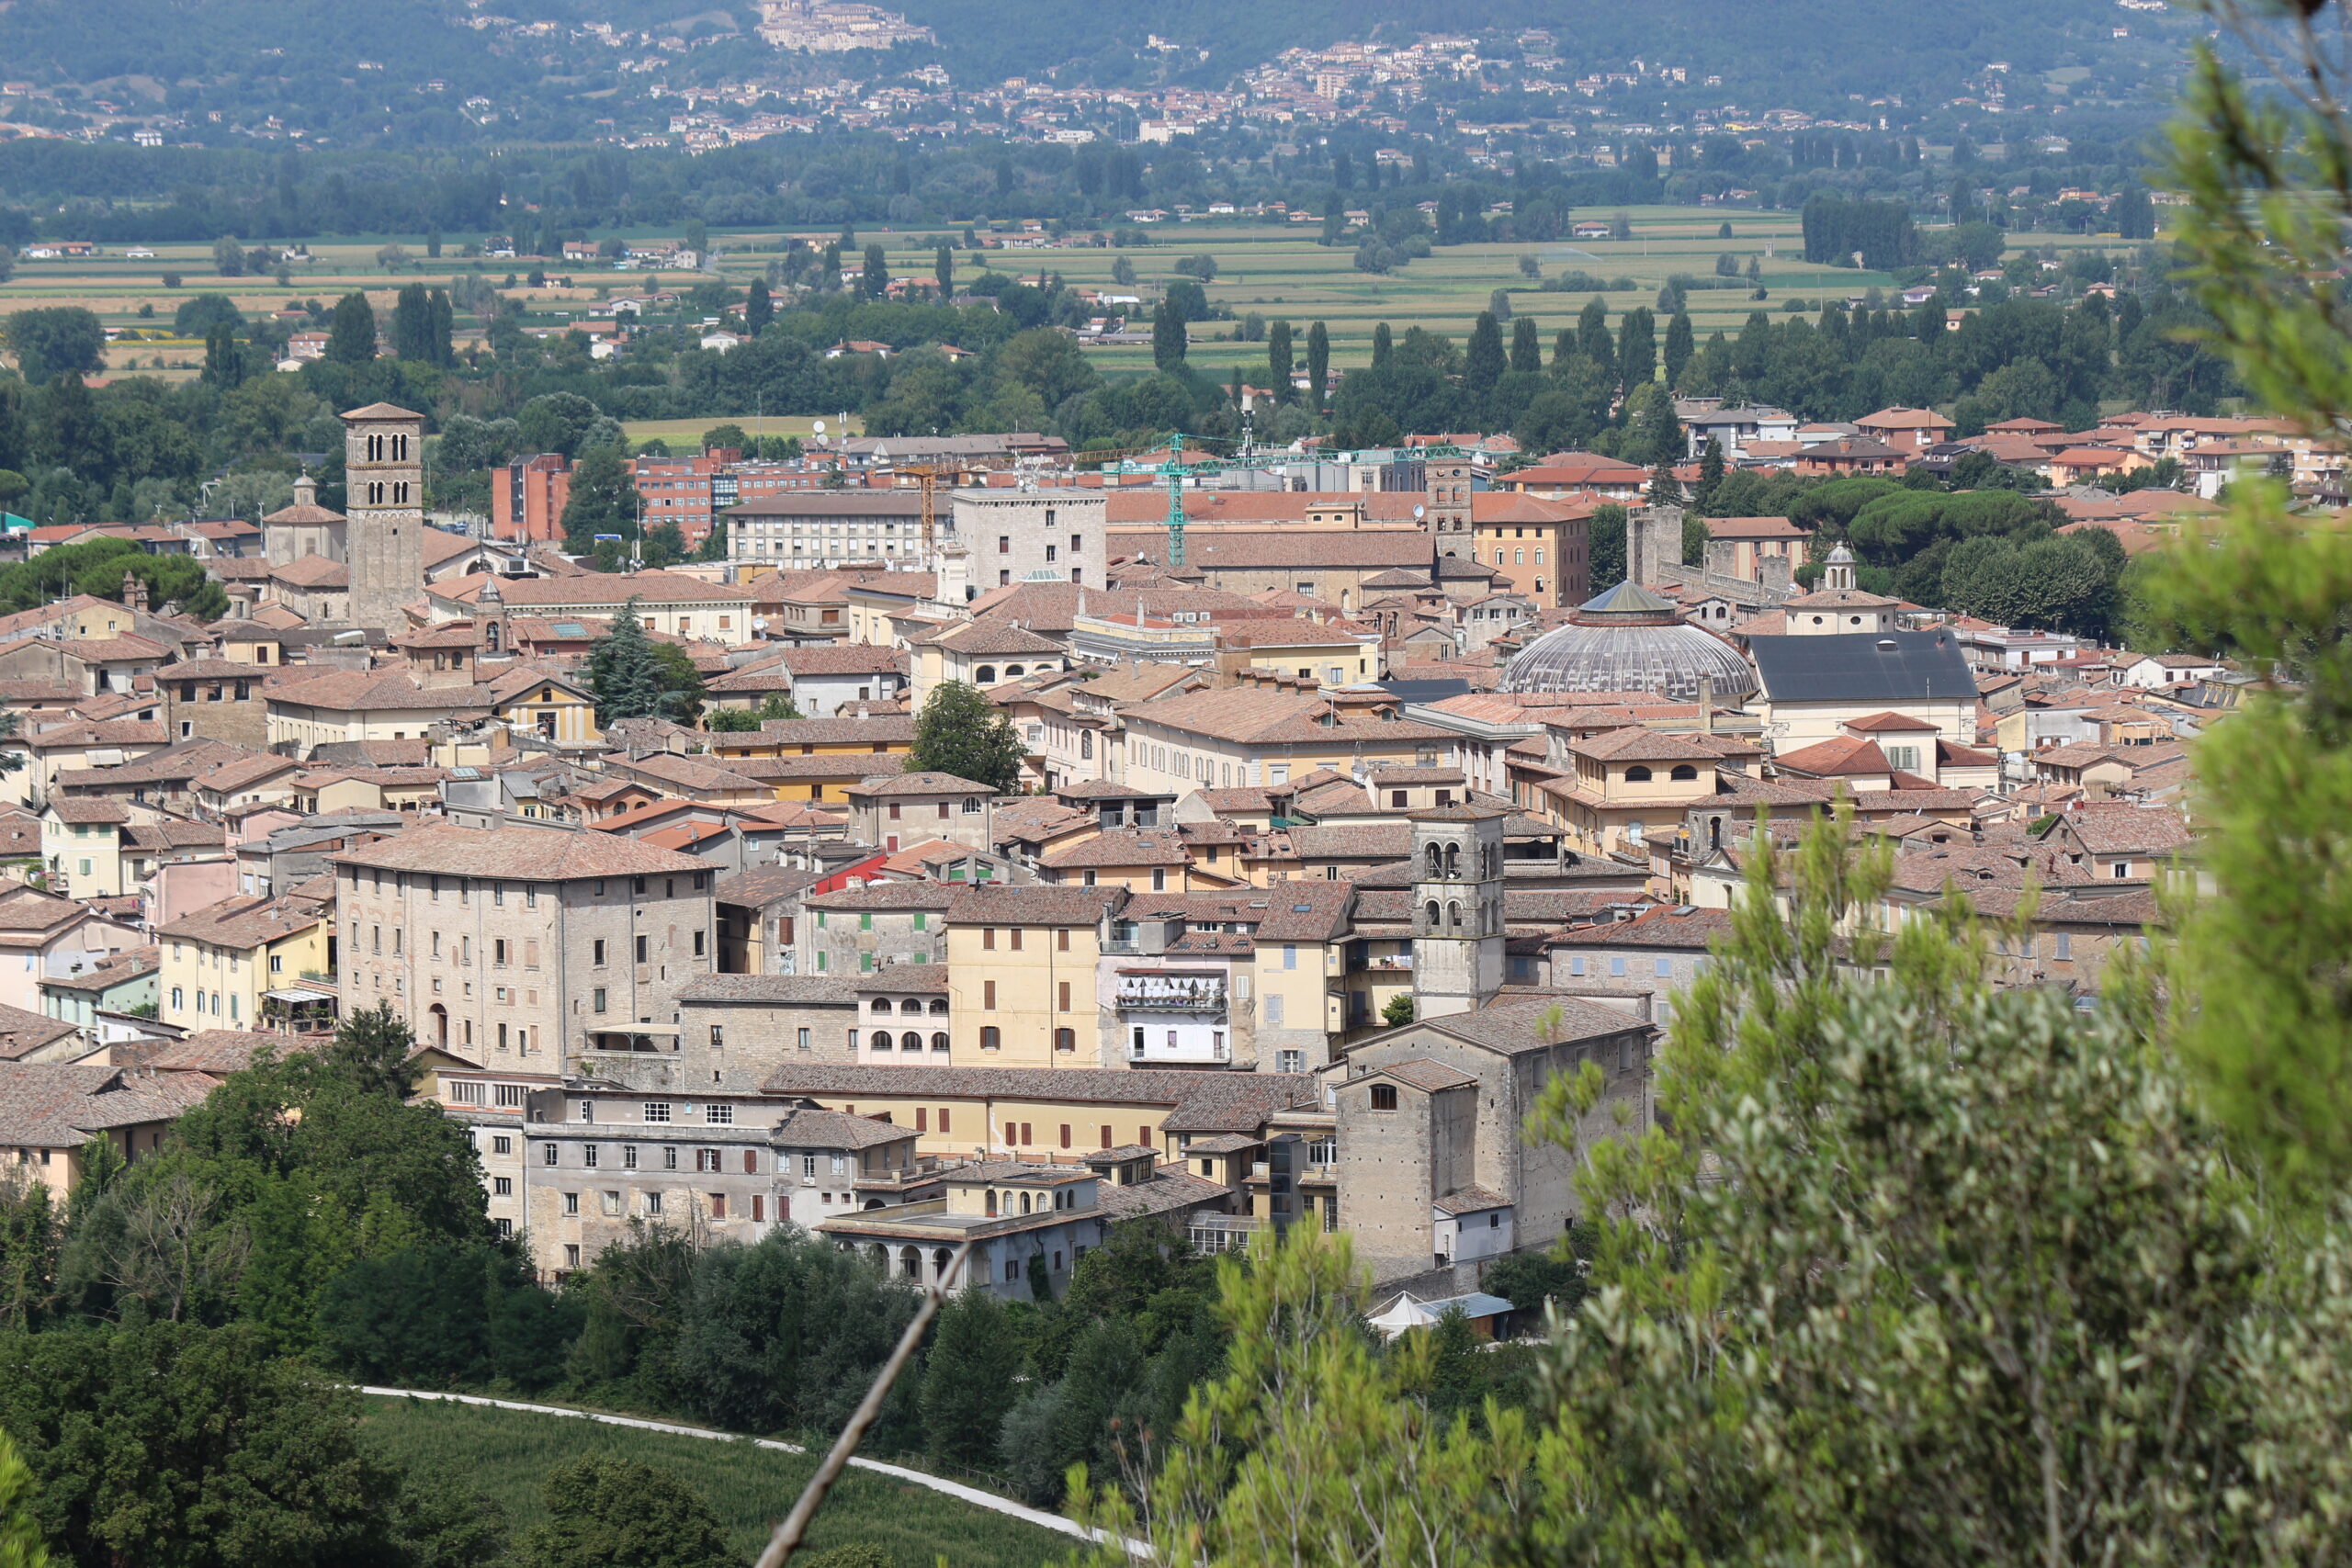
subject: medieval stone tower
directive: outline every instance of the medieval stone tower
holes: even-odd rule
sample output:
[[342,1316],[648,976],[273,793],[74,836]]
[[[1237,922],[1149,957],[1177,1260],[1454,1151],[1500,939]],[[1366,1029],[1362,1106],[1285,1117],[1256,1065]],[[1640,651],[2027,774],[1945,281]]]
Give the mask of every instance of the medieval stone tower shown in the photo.
[[351,618],[356,625],[401,631],[401,610],[419,596],[424,581],[423,554],[422,414],[380,402],[345,412],[346,552],[349,573]]
[[1475,555],[1471,468],[1467,459],[1460,457],[1430,457],[1424,464],[1428,514],[1424,528],[1437,537],[1439,553],[1451,556]]
[[1464,805],[1413,813],[1413,985],[1418,1016],[1425,1018],[1473,1010],[1488,1002],[1503,984],[1505,948],[1503,839],[1504,811]]

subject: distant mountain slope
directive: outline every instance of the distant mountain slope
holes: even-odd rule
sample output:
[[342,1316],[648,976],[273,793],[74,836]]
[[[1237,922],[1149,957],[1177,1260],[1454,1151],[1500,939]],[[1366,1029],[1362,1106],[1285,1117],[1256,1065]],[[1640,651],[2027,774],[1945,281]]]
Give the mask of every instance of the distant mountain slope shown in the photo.
[[2119,21],[2145,35],[2158,27],[2146,14],[2120,12],[2110,0],[1971,0],[1970,4],[1890,7],[1835,0],[1487,0],[1470,6],[1441,0],[1162,0],[1149,6],[1102,6],[1096,0],[892,0],[913,19],[934,28],[959,80],[981,82],[1082,61],[1105,78],[1143,70],[1133,59],[1149,35],[1211,52],[1206,62],[1184,62],[1183,75],[1216,80],[1291,48],[1371,38],[1402,42],[1422,33],[1546,29],[1560,58],[1579,66],[1621,68],[1632,59],[1688,67],[1694,85],[1707,73],[1757,94],[1753,109],[1822,104],[1833,97],[1943,93],[1997,60],[2025,73],[2158,51],[2111,38]]

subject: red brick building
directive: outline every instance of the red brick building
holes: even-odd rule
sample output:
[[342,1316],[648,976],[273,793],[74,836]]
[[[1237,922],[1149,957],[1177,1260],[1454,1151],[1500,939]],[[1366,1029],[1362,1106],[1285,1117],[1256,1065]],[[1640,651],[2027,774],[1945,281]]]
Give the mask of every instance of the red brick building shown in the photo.
[[542,454],[494,469],[492,474],[492,536],[503,540],[531,542],[561,540],[561,517],[568,502],[571,477],[571,463],[560,454]]

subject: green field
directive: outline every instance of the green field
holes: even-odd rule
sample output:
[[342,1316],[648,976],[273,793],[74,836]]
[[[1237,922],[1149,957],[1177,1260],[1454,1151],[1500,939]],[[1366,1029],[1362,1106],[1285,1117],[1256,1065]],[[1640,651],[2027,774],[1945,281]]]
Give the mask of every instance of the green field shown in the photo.
[[[392,1458],[470,1484],[503,1506],[509,1529],[517,1533],[546,1517],[540,1486],[552,1468],[590,1452],[606,1453],[671,1468],[703,1492],[718,1513],[741,1561],[752,1561],[816,1467],[816,1457],[789,1455],[739,1443],[677,1437],[555,1416],[433,1401],[368,1397],[366,1428]],[[886,1550],[899,1568],[931,1568],[943,1559],[954,1568],[1028,1568],[1060,1560],[1076,1542],[1069,1539],[895,1479],[851,1470],[834,1489],[814,1520],[807,1545],[812,1551],[865,1542]]]
[[[967,282],[980,265],[1018,276],[1057,273],[1073,285],[1112,289],[1114,261],[1127,255],[1148,300],[1183,256],[1207,253],[1219,263],[1209,298],[1238,317],[1252,311],[1299,325],[1320,319],[1329,327],[1335,367],[1365,363],[1374,325],[1385,320],[1396,333],[1417,325],[1462,340],[1496,288],[1510,290],[1514,314],[1535,317],[1545,338],[1572,321],[1591,294],[1539,292],[1519,269],[1520,257],[1532,254],[1546,277],[1577,269],[1603,278],[1632,277],[1636,287],[1601,295],[1611,317],[1653,301],[1669,275],[1712,276],[1718,254],[1758,260],[1774,314],[1792,297],[1813,304],[1891,282],[1885,276],[1804,264],[1798,214],[1691,208],[1634,208],[1623,211],[1634,230],[1631,240],[1447,246],[1385,276],[1354,271],[1352,243],[1324,247],[1306,226],[1211,223],[1155,225],[1152,245],[1125,251],[1087,247],[956,253],[959,281]],[[268,278],[215,276],[209,244],[153,244],[153,258],[128,258],[119,244],[92,260],[20,261],[14,279],[0,288],[0,312],[51,305],[86,305],[107,325],[166,333],[175,306],[194,292],[224,292],[250,314],[363,288],[382,313],[404,283],[443,284],[476,265],[495,283],[529,271],[530,262],[457,259],[458,236],[439,261],[425,259],[422,236],[398,236],[413,259],[405,272],[388,274],[375,261],[382,239],[310,242],[312,262],[293,267],[286,288]],[[527,311],[542,321],[593,310],[600,298],[683,285],[709,276],[557,266],[576,287],[516,288]],[[713,234],[718,276],[740,287],[781,255],[784,235],[768,231]],[[201,362],[201,344],[141,342],[111,346],[108,368],[189,376]],[[1263,363],[1263,346],[1232,340],[1224,322],[1196,324],[1191,360],[1221,379],[1236,364]],[[1758,304],[1739,289],[1693,291],[1688,300],[1698,336],[1736,329]],[[867,231],[860,239],[883,242],[894,274],[930,276],[936,230],[906,234]],[[2027,233],[2011,236],[2011,248],[2124,249],[2114,238]],[[1088,354],[1106,371],[1148,369],[1148,346],[1091,347]],[[668,421],[630,426],[631,435],[699,435]],[[178,290],[163,288],[164,272],[181,276]]]
[[[675,452],[698,442],[705,432],[721,423],[738,423],[748,434],[809,438],[817,416],[757,415],[748,412],[729,419],[699,418],[675,420],[643,420],[624,422],[623,428],[632,443],[658,437],[669,443]],[[840,434],[842,422],[839,414],[823,416],[828,434]],[[862,431],[861,421],[854,414],[848,420],[849,434],[855,434]]]

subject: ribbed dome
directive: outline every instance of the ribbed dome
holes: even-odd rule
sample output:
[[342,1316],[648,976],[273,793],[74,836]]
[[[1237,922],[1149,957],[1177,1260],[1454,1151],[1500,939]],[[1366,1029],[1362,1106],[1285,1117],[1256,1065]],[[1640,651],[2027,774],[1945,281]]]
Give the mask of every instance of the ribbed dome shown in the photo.
[[1741,701],[1758,688],[1753,670],[1738,652],[1714,635],[1683,621],[1674,605],[1629,581],[1611,589],[1577,610],[1568,623],[1533,640],[1510,660],[1500,685],[1505,693],[1653,691],[1683,700],[1695,700],[1701,677],[1711,677],[1716,697]]

